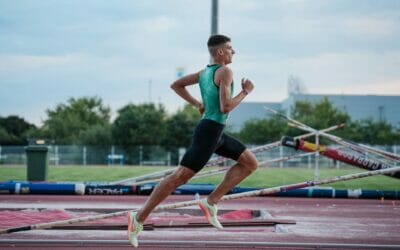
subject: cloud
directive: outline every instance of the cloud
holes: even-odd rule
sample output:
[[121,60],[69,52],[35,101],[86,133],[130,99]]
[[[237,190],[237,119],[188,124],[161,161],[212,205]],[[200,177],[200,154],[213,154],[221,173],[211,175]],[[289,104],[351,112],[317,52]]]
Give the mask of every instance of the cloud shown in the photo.
[[400,28],[397,23],[393,20],[384,20],[375,18],[367,17],[357,18],[353,17],[349,17],[349,18],[338,20],[338,27],[341,27],[344,32],[345,33],[350,36],[354,36],[356,37],[360,36],[364,38],[372,39],[377,40],[384,40],[394,36],[398,32],[400,31]]
[[313,57],[297,58],[290,59],[286,62],[289,70],[300,72],[316,79],[320,79],[327,84],[337,84],[335,85],[349,84],[352,82],[375,82],[399,77],[398,68],[400,65],[400,51],[387,53],[377,53],[369,52],[361,53],[357,52],[351,53],[331,53],[321,54]]
[[[398,48],[397,42],[400,38],[400,28],[398,15],[395,10],[400,8],[400,2],[393,4],[389,1],[379,4],[372,1],[366,1],[354,3],[348,1],[264,1],[261,5],[260,1],[248,1],[243,5],[237,1],[232,1],[236,4],[224,5],[228,10],[221,15],[220,23],[223,31],[234,36],[235,40],[248,46],[246,50],[256,53],[275,54],[285,56],[308,56],[321,53],[350,51],[370,51],[383,52]],[[247,11],[246,4],[258,6]]]
[[400,81],[400,75],[398,70],[400,67],[400,51],[388,53],[360,52],[346,53],[324,53],[310,56],[298,57],[282,57],[247,54],[240,54],[235,57],[232,66],[234,73],[234,81],[239,82],[241,77],[249,77],[255,84],[256,91],[245,100],[252,101],[281,101],[287,97],[287,82],[289,75],[297,75],[302,79],[307,88],[310,93],[341,94],[339,93],[354,94],[378,94],[391,95],[400,93]]
[[48,69],[48,67],[60,67],[69,65],[80,64],[86,60],[84,55],[78,54],[71,54],[59,56],[32,55],[26,55],[4,54],[0,54],[0,72],[4,72],[9,73],[15,72],[19,73],[28,70],[35,70]]
[[156,17],[139,22],[139,25],[143,26],[143,30],[144,30],[150,33],[157,34],[161,33],[168,32],[174,29],[179,25],[177,25],[178,21],[175,18],[166,16],[156,16]]
[[341,85],[340,88],[331,85],[331,86],[324,87],[323,92],[313,92],[320,94],[352,94],[356,93],[360,95],[385,95],[389,96],[394,95],[398,95],[400,92],[400,78],[398,79],[386,79],[388,80],[382,79],[381,81],[361,82],[354,83],[345,85]]
[[[52,1],[42,0],[21,2],[9,1],[0,1],[0,86],[0,113],[5,114],[12,113],[30,115],[43,114],[44,110],[72,97],[98,95],[115,110],[128,102],[138,103],[150,100],[161,101],[168,107],[176,107],[185,103],[169,89],[169,84],[176,78],[176,67],[185,67],[187,73],[197,71],[210,61],[205,44],[209,35],[211,1],[184,0],[120,1],[115,3],[106,0],[86,1],[73,0],[67,1]],[[232,65],[235,82],[240,82],[240,77],[248,77],[256,83],[256,91],[245,100],[250,101],[282,101],[286,96],[286,84],[289,74],[298,75],[312,93],[388,93],[400,94],[397,87],[400,77],[399,42],[400,38],[399,1],[349,1],[345,0],[323,1],[300,1],[224,0],[219,2],[219,18],[220,32],[230,35],[237,54]],[[198,97],[197,88],[192,88],[193,93]],[[240,91],[240,84],[235,84],[235,90]]]

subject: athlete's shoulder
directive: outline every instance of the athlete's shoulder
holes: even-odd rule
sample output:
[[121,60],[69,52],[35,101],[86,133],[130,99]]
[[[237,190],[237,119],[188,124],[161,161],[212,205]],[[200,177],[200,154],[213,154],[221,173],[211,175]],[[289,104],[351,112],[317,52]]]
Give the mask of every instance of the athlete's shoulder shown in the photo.
[[232,70],[229,67],[225,66],[221,66],[218,68],[216,73],[217,73],[222,76],[232,76],[233,74]]

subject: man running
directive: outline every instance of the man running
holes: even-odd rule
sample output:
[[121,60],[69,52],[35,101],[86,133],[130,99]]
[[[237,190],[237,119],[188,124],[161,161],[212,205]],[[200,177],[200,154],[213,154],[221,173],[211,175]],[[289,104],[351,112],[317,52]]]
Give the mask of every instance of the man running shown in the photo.
[[[233,97],[233,72],[226,66],[231,63],[235,52],[231,45],[231,39],[223,35],[214,35],[209,38],[207,45],[213,62],[200,71],[183,77],[174,82],[171,87],[179,96],[197,108],[203,117],[195,129],[192,140],[192,144],[181,160],[180,165],[173,173],[163,179],[154,189],[142,208],[135,212],[130,212],[128,216],[128,233],[131,244],[136,247],[138,246],[138,235],[143,229],[143,223],[156,206],[160,203],[178,187],[188,182],[195,174],[201,170],[211,157],[213,153],[235,160],[237,163],[228,170],[222,181],[208,197],[199,201],[199,205],[210,224],[217,228],[223,229],[217,217],[217,204],[226,193],[257,169],[258,164],[255,155],[239,141],[223,132],[229,112],[233,110],[254,88],[253,83],[247,79],[242,79],[241,83],[242,89],[240,93]],[[199,84],[202,98],[202,102],[193,97],[185,87],[194,84]]]

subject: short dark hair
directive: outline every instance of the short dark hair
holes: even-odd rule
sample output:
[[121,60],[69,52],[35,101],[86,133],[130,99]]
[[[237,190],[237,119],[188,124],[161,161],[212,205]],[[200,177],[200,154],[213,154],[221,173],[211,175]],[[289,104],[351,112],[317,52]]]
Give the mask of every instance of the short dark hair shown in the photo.
[[209,47],[217,46],[223,44],[227,42],[230,42],[231,40],[230,38],[224,35],[216,34],[218,35],[213,35],[209,37],[207,44],[208,48]]

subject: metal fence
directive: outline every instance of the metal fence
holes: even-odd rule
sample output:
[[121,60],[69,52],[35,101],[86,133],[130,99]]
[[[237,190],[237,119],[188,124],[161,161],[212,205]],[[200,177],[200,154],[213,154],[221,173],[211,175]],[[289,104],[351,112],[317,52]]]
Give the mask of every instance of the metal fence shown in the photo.
[[[70,145],[53,145],[48,146],[49,164],[54,166],[65,165],[146,165],[174,166],[178,165],[180,160],[186,149],[181,148],[154,146],[133,146],[128,149],[124,149],[118,146],[92,146]],[[317,164],[321,167],[334,167],[339,168],[345,164],[323,157],[318,157],[317,160],[315,155],[305,157],[292,159],[284,162],[271,163],[270,165],[276,167],[286,167],[307,166],[312,169]],[[24,146],[0,146],[0,164],[9,165],[22,165],[26,164],[26,154]],[[257,153],[257,157],[260,162],[285,156],[296,154],[295,150],[287,147],[278,147],[271,150]],[[380,146],[374,145],[374,147],[380,149],[397,154],[400,148],[399,145],[391,146]],[[251,148],[255,145],[247,145]],[[223,163],[226,165],[231,163]]]
[[[183,151],[176,148],[166,148],[158,146],[133,146],[127,150],[117,146],[92,146],[70,145],[53,145],[48,147],[49,164],[57,166],[60,165],[168,165],[176,165],[179,161],[179,153]],[[8,164],[13,165],[26,164],[26,147],[22,146],[0,146],[0,164]]]

